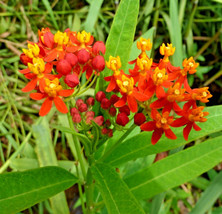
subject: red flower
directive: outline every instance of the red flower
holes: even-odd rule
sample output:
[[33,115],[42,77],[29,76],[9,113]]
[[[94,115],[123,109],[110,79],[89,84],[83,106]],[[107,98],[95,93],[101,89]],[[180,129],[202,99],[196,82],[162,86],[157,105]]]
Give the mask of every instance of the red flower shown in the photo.
[[65,104],[61,98],[59,96],[67,97],[71,95],[74,91],[73,89],[63,90],[61,85],[59,85],[59,81],[57,77],[56,79],[55,79],[51,81],[49,79],[45,79],[46,87],[45,85],[44,92],[46,93],[32,93],[31,92],[30,97],[35,100],[40,100],[46,98],[41,107],[39,114],[40,116],[44,116],[48,114],[51,109],[53,102],[54,102],[57,109],[59,111],[62,113],[68,113],[68,110]]
[[173,116],[169,116],[169,112],[162,112],[162,116],[156,109],[153,109],[151,112],[151,116],[153,120],[143,124],[140,126],[141,130],[148,131],[154,131],[152,135],[151,142],[154,146],[155,145],[161,137],[164,132],[165,134],[165,136],[170,139],[175,139],[177,138],[170,128],[171,123],[172,125],[173,120]]

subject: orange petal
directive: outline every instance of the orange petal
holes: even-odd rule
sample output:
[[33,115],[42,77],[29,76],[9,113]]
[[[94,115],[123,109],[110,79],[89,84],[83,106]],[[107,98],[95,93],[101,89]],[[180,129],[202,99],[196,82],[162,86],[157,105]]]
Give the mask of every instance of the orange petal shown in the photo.
[[20,73],[25,74],[29,73],[30,71],[30,69],[29,68],[25,68],[27,69],[19,70]]
[[156,122],[154,121],[150,121],[146,123],[145,123],[140,126],[141,130],[146,131],[153,131],[156,127]]
[[62,113],[68,113],[68,110],[65,104],[62,100],[62,99],[57,96],[57,97],[54,98],[54,102],[57,109],[59,111]]
[[46,95],[41,93],[31,93],[30,95],[30,99],[31,98],[34,100],[40,100],[44,98],[45,98]]
[[36,78],[32,79],[22,90],[24,92],[28,92],[35,89],[35,88],[37,84],[38,79]]
[[133,92],[133,96],[138,100],[142,102],[145,101],[147,101],[149,98],[150,97],[146,95],[138,92],[135,90]]
[[188,140],[188,137],[190,132],[192,128],[192,123],[188,123],[187,125],[183,130],[183,135],[185,140]]
[[45,72],[43,73],[51,73],[53,67],[52,63],[46,63],[45,68]]
[[136,113],[138,109],[137,102],[133,95],[128,95],[127,98],[127,102],[129,107],[132,113],[133,112],[134,113],[135,111]]
[[48,57],[47,55],[44,59],[45,62],[50,62],[57,58],[57,52],[55,49],[51,51],[48,55]]
[[60,96],[67,97],[72,95],[74,91],[74,89],[68,89],[66,90],[62,90],[58,92],[59,97]]
[[52,101],[48,96],[45,101],[43,103],[40,110],[39,114],[40,116],[44,116],[48,114],[51,109],[53,101],[52,103]]
[[177,137],[173,132],[171,129],[165,129],[164,132],[165,132],[165,136],[170,139],[176,139]]
[[121,107],[125,105],[126,103],[126,97],[124,96],[113,105],[116,107]]
[[106,92],[110,92],[114,90],[116,87],[116,82],[114,77],[112,77],[110,82],[106,90]]

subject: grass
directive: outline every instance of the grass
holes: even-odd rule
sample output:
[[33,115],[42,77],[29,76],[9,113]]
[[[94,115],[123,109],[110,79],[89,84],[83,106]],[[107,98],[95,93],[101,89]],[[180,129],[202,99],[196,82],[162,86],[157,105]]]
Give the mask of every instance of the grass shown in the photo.
[[[43,27],[49,27],[54,33],[58,30],[63,31],[67,28],[78,31],[85,28],[92,32],[96,40],[100,40],[105,41],[108,35],[115,12],[118,6],[118,1],[99,1],[93,0],[84,2],[79,0],[73,1],[65,0],[43,1],[33,0],[31,5],[31,3],[13,0],[0,2],[0,108],[0,173],[13,170],[20,170],[22,166],[15,162],[21,158],[26,158],[35,159],[34,146],[36,142],[31,130],[31,125],[35,123],[38,119],[39,103],[30,99],[28,94],[21,91],[28,81],[17,70],[24,68],[19,62],[19,56],[27,44],[27,40],[36,42],[38,38],[37,34],[37,30]],[[221,89],[222,83],[222,32],[222,4],[218,2],[205,0],[199,1],[193,1],[181,0],[179,4],[177,0],[167,0],[159,1],[141,0],[140,13],[136,33],[136,38],[146,32],[153,26],[155,27],[155,33],[153,42],[155,50],[152,54],[156,58],[160,57],[157,47],[163,42],[171,42],[178,47],[178,51],[173,60],[181,64],[178,59],[194,56],[200,64],[197,74],[189,79],[193,87],[208,86],[214,96],[208,105],[217,105],[222,103]],[[194,206],[196,202],[200,197],[202,191],[210,192],[207,187],[211,180],[213,186],[219,170],[212,169],[211,171],[193,181],[171,190],[154,198],[153,204],[145,202],[143,205],[145,209],[150,210],[154,213],[175,213],[185,213]],[[53,137],[57,158],[65,160],[70,158],[70,153],[74,152],[74,148],[70,148],[66,145],[65,138],[59,131],[53,130]],[[51,213],[49,205],[47,201],[25,211],[25,213],[42,213],[46,210]],[[217,213],[221,204],[221,198],[215,198],[208,209],[209,213]],[[69,206],[73,212],[77,210],[73,208],[68,192],[67,194]],[[56,122],[59,118],[51,115],[49,118],[51,122]],[[31,165],[25,165],[22,170],[33,166]]]

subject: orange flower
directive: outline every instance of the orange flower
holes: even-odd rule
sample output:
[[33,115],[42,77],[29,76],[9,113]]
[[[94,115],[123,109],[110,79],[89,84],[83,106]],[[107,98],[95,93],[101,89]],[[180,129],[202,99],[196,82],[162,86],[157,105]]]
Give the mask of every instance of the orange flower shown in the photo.
[[184,68],[181,70],[181,74],[184,76],[187,75],[188,71],[190,73],[188,74],[192,74],[196,73],[197,70],[196,69],[199,65],[199,63],[196,63],[193,58],[194,57],[190,57],[187,61],[187,59],[184,60],[182,64]]
[[143,52],[144,54],[146,50],[147,51],[151,50],[152,46],[152,42],[151,44],[150,39],[146,39],[141,37],[140,39],[141,40],[137,42],[137,48],[141,50],[142,51],[142,55],[144,55]]
[[46,85],[44,89],[44,93],[32,93],[31,92],[30,97],[35,100],[40,100],[46,98],[41,107],[39,114],[40,116],[44,116],[48,114],[51,109],[53,102],[54,102],[57,109],[59,111],[62,113],[68,113],[68,110],[65,104],[61,98],[59,96],[67,97],[73,94],[74,90],[72,89],[63,90],[61,85],[59,83],[59,79],[57,78],[53,79],[55,80],[50,81],[49,79],[45,79],[45,81]]
[[20,73],[23,73],[26,77],[27,78],[32,80],[21,90],[24,92],[28,92],[34,89],[35,89],[36,86],[39,86],[40,91],[43,92],[44,92],[45,83],[44,79],[46,78],[50,78],[51,79],[55,77],[51,74],[50,73],[52,69],[53,65],[51,63],[47,63],[45,66],[45,63],[42,58],[33,58],[33,65],[32,63],[28,63],[28,68],[23,70],[20,70]]
[[188,103],[184,105],[183,110],[180,114],[182,117],[175,120],[171,125],[171,126],[176,127],[178,127],[186,125],[184,129],[183,130],[183,135],[185,140],[188,140],[188,137],[191,130],[193,127],[196,131],[200,131],[202,129],[194,122],[204,122],[208,120],[204,117],[206,116],[210,113],[206,112],[202,112],[204,108],[203,106],[197,107],[190,109],[189,110],[191,103],[188,102]]
[[209,92],[208,88],[209,90],[209,87],[202,87],[204,88],[200,88],[192,89],[191,93],[188,95],[188,99],[198,100],[202,102],[202,103],[206,103],[209,102],[209,98],[213,97],[211,96],[213,95]]
[[138,107],[137,104],[137,100],[142,102],[148,100],[148,97],[138,91],[137,90],[134,86],[134,81],[132,77],[128,78],[126,75],[122,74],[120,79],[117,79],[116,82],[118,86],[120,91],[123,95],[123,97],[113,105],[116,107],[123,107],[127,102],[129,107],[131,111],[132,112],[137,112]]
[[162,112],[162,116],[156,109],[153,109],[151,112],[151,116],[153,120],[145,123],[140,126],[141,130],[146,131],[154,131],[152,135],[151,142],[154,146],[155,145],[161,137],[164,132],[165,134],[165,136],[170,139],[175,139],[177,138],[170,128],[170,127],[173,122],[173,116],[169,116],[169,112]]
[[175,47],[172,46],[172,44],[167,43],[167,47],[164,43],[160,46],[160,54],[163,55],[164,55],[163,61],[166,62],[170,61],[169,60],[169,56],[173,55],[175,51]]

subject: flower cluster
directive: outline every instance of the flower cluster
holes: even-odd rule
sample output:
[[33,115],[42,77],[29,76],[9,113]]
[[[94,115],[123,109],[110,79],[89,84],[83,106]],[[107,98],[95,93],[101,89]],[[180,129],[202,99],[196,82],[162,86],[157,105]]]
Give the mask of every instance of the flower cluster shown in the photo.
[[[195,122],[204,122],[208,119],[204,118],[209,114],[207,112],[203,112],[204,106],[197,106],[197,100],[203,103],[207,103],[212,96],[208,90],[208,87],[191,89],[188,83],[187,76],[189,74],[194,74],[198,65],[192,57],[183,61],[183,68],[173,66],[168,58],[173,55],[175,51],[175,47],[170,44],[162,44],[160,47],[160,53],[164,57],[158,61],[160,62],[153,62],[153,59],[148,57],[145,51],[149,51],[152,47],[150,40],[142,38],[137,43],[137,47],[141,52],[137,59],[130,62],[134,67],[133,69],[129,69],[129,74],[126,74],[121,68],[121,62],[120,57],[114,57],[110,56],[108,62],[106,62],[107,67],[113,71],[113,75],[104,78],[109,84],[106,90],[108,92],[120,93],[121,97],[114,104],[114,106],[119,108],[127,105],[132,113],[137,113],[134,117],[134,123],[140,126],[141,130],[146,131],[154,131],[152,135],[152,144],[156,144],[163,134],[163,132],[168,139],[175,139],[177,138],[170,127],[176,127],[185,126],[183,133],[185,139],[187,140],[190,132],[193,127],[197,132],[201,129]],[[151,121],[147,121],[150,117]]]
[[[96,78],[105,67],[104,57],[100,54],[105,54],[106,49],[104,43],[100,41],[98,41],[93,44],[94,39],[92,35],[84,31],[80,32],[73,32],[68,29],[63,32],[58,31],[58,32],[54,34],[47,28],[38,32],[39,38],[38,43],[33,43],[28,41],[28,49],[23,49],[23,52],[20,57],[21,61],[27,68],[19,71],[30,81],[22,90],[24,92],[29,92],[36,89],[36,93],[30,93],[30,97],[35,100],[45,99],[41,107],[39,114],[42,116],[48,114],[54,101],[57,110],[63,113],[67,113],[68,109],[61,97],[67,97],[73,95],[77,95],[85,91],[95,82]],[[83,74],[86,76],[87,81],[82,87],[80,84],[80,80]],[[75,89],[75,94],[74,93],[74,87]]]

